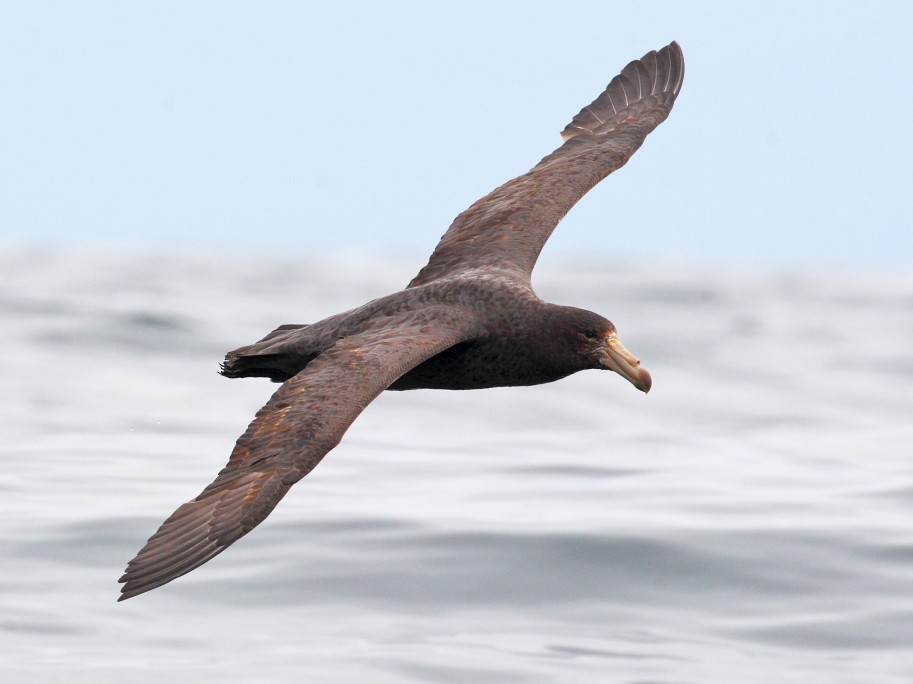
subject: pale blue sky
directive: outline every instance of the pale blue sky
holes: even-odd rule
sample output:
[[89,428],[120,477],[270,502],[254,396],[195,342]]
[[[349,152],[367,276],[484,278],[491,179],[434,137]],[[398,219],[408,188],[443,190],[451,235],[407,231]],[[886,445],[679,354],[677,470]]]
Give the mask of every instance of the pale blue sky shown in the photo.
[[427,255],[455,215],[493,187],[526,170],[560,143],[559,131],[627,62],[674,39],[682,45],[687,63],[684,86],[674,111],[627,166],[592,191],[571,213],[546,248],[552,253],[717,262],[913,266],[913,137],[910,126],[913,97],[913,3],[817,3],[459,2],[30,2],[0,2],[0,245],[38,243],[164,250],[213,249],[293,256],[340,250]]

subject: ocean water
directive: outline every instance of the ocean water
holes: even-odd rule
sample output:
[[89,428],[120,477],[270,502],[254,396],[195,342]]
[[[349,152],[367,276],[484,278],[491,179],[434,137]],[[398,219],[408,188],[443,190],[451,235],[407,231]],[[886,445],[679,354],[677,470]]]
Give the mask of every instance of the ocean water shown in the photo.
[[230,682],[705,683],[888,683],[913,681],[913,276],[897,272],[748,270],[592,261],[541,266],[536,290],[548,300],[592,308],[614,320],[625,343],[654,375],[654,389],[646,398],[612,373],[588,372],[548,386],[463,393],[426,391],[384,394],[365,411],[335,451],[288,495],[266,523],[209,564],[150,594],[115,603],[122,568],[167,515],[211,480],[254,413],[276,387],[264,380],[226,380],[215,373],[224,351],[253,341],[283,322],[308,322],[402,287],[421,263],[351,257],[293,260],[212,256],[151,256],[6,248],[0,252],[0,397],[3,419],[0,480],[0,675],[7,682]]

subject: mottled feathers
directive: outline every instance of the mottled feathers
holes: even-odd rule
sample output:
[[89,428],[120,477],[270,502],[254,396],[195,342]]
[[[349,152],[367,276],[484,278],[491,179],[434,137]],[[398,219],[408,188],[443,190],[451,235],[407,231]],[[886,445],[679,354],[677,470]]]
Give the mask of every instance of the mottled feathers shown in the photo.
[[566,142],[527,173],[506,183],[476,202],[456,218],[432,254],[428,263],[410,283],[411,288],[455,273],[483,266],[502,271],[527,282],[542,248],[558,223],[577,201],[598,182],[625,164],[652,131],[668,116],[682,83],[685,65],[680,47],[674,42],[658,51],[647,53],[642,59],[630,63],[592,104],[584,108],[565,129],[562,135]]
[[[421,271],[403,291],[311,325],[282,326],[259,342],[228,353],[222,373],[229,377],[264,376],[283,383],[238,440],[226,466],[198,496],[176,509],[130,563],[123,577],[122,600],[167,583],[205,563],[262,522],[294,484],[312,470],[337,443],[361,411],[383,390],[421,387],[462,388],[547,382],[596,364],[595,358],[607,359],[611,371],[638,361],[618,343],[612,323],[590,312],[547,304],[535,297],[529,277],[541,249],[561,218],[595,184],[628,161],[650,132],[668,116],[682,83],[684,67],[681,49],[675,42],[626,66],[599,97],[576,116],[562,133],[565,143],[528,172],[484,196],[456,218]],[[595,331],[603,337],[605,355],[596,355]]]
[[181,506],[169,517],[130,563],[120,581],[124,583],[120,601],[169,582],[206,562],[263,521],[293,484],[309,473],[338,442],[359,413],[392,382],[423,361],[477,333],[474,317],[463,310],[433,308],[406,314],[382,329],[367,331],[358,337],[342,339],[281,386],[260,410],[244,434],[238,439],[227,465],[197,497]]

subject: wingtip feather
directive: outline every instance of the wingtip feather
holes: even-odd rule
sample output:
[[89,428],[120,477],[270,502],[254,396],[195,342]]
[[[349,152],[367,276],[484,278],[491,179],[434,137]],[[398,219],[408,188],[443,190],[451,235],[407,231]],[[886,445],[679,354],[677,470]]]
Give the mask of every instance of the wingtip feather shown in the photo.
[[289,487],[280,483],[274,474],[253,471],[229,476],[223,482],[218,479],[194,499],[180,506],[159,528],[132,560],[119,580],[123,585],[120,601],[132,597],[163,585],[199,567],[213,558],[261,522],[284,495]]
[[565,141],[582,134],[603,135],[617,127],[638,110],[638,106],[649,106],[659,103],[664,93],[674,101],[681,89],[684,73],[684,60],[681,48],[677,42],[673,42],[657,51],[650,51],[640,59],[632,61],[616,76],[612,79],[604,91],[589,105],[581,110],[560,134]]

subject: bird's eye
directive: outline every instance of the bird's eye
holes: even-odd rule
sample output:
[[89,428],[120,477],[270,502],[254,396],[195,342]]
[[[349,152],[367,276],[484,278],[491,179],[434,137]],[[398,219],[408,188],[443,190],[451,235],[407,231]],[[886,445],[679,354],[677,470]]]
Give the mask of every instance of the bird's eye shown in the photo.
[[584,334],[586,338],[590,339],[594,339],[596,336],[595,332],[588,330],[587,329]]

